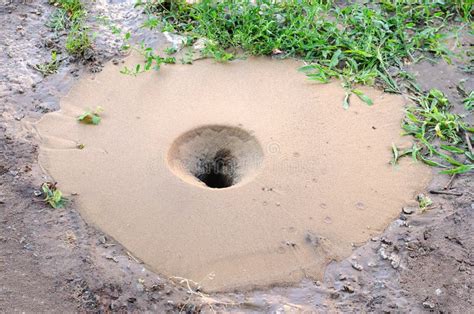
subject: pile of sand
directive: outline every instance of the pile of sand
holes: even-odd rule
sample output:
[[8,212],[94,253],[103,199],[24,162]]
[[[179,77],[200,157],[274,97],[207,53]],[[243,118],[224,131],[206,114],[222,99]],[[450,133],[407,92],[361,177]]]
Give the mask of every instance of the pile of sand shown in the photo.
[[[349,111],[342,108],[343,90],[338,82],[322,85],[309,82],[296,68],[301,65],[293,61],[272,61],[266,58],[221,64],[208,60],[189,65],[167,66],[161,70],[133,77],[118,74],[119,68],[109,63],[99,75],[83,78],[61,102],[61,111],[46,115],[37,126],[42,142],[39,161],[65,193],[79,193],[74,198],[86,219],[110,235],[159,273],[188,278],[201,283],[206,290],[223,290],[297,281],[306,276],[320,278],[329,260],[343,258],[351,253],[351,243],[361,243],[384,228],[428,181],[430,170],[407,159],[397,168],[390,165],[392,143],[402,143],[400,125],[403,109],[403,99],[371,89],[363,89],[375,102],[371,108],[353,96]],[[105,108],[102,122],[97,126],[79,124],[75,118],[85,110],[98,106]]]

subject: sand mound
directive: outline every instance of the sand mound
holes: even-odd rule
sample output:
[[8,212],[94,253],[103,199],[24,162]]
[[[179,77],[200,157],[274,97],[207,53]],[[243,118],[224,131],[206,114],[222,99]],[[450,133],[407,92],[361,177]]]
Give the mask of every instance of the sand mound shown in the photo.
[[[430,170],[407,159],[398,167],[390,166],[391,143],[401,144],[400,128],[403,106],[402,98],[369,89],[364,90],[375,102],[371,108],[354,97],[349,111],[342,108],[343,90],[338,82],[322,85],[311,83],[295,69],[300,65],[293,61],[273,61],[266,59],[253,59],[217,65],[212,61],[200,61],[191,66],[177,65],[163,68],[160,72],[131,77],[118,74],[118,68],[110,64],[98,75],[82,79],[61,104],[61,111],[44,116],[36,127],[43,141],[40,152],[40,162],[66,193],[79,193],[74,198],[86,219],[116,239],[155,270],[166,275],[185,277],[201,283],[206,290],[223,290],[297,281],[306,276],[320,278],[329,260],[343,258],[351,253],[351,243],[360,243],[382,230],[400,211],[402,205],[413,197],[427,182]],[[80,125],[74,118],[85,110],[100,105],[106,109],[99,126]],[[83,144],[85,149],[77,149],[77,144]]]

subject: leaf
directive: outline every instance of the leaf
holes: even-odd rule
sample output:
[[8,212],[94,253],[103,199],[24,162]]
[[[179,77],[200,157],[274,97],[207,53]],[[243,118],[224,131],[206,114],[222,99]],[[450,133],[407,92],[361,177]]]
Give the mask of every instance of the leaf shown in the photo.
[[399,154],[398,149],[394,143],[392,143],[392,148],[393,158],[391,163],[393,164],[391,165],[396,165],[398,161],[399,157]]
[[373,55],[361,50],[355,50],[349,49],[351,50],[346,50],[344,51],[345,53],[354,54],[360,55],[366,57],[373,57]]
[[430,166],[445,168],[448,167],[444,165],[439,163],[426,158],[420,153],[421,154],[418,154],[419,159],[424,163]]
[[343,107],[346,111],[349,107],[349,101],[350,93],[346,91],[343,101]]
[[474,170],[474,165],[472,164],[468,165],[462,165],[448,170],[444,170],[439,173],[446,174],[451,174],[449,175],[456,174],[460,174],[468,172],[472,170]]
[[451,157],[436,150],[433,150],[434,153],[442,158],[451,164],[455,166],[462,166],[463,164]]
[[55,209],[64,207],[66,200],[63,196],[61,191],[60,190],[56,188],[56,183],[46,182],[42,184],[41,188],[45,196],[44,201],[49,204],[52,208],[56,208]]
[[474,161],[474,154],[470,152],[466,151],[465,154],[471,161]]
[[342,52],[339,48],[334,54],[332,57],[330,62],[329,65],[330,68],[335,67],[339,62],[339,58],[342,53]]
[[461,154],[465,153],[465,151],[464,150],[457,147],[452,146],[448,145],[440,145],[440,147],[444,150],[454,153]]
[[371,106],[373,105],[373,101],[361,91],[357,89],[353,89],[352,92],[357,95],[360,99],[368,105]]
[[89,124],[98,125],[101,121],[100,113],[101,113],[105,110],[101,107],[99,106],[93,111],[87,111],[78,117],[77,118],[78,121],[85,124]]

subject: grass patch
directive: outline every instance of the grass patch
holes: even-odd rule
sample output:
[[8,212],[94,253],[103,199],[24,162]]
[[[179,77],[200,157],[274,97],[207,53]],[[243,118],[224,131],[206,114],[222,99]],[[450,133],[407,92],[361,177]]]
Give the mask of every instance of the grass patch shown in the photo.
[[406,111],[405,119],[402,126],[406,135],[413,135],[415,142],[413,148],[397,154],[394,153],[394,160],[398,160],[401,156],[412,155],[415,160],[420,160],[426,164],[432,166],[444,168],[441,172],[447,174],[459,174],[474,170],[474,155],[472,149],[471,139],[474,132],[474,128],[465,123],[462,116],[450,112],[451,104],[444,94],[438,90],[433,89],[426,93],[421,93],[411,97],[416,106],[409,107]]
[[81,0],[50,0],[50,4],[54,5],[58,9],[51,15],[47,24],[54,32],[63,31],[67,31],[68,33],[66,39],[65,48],[68,53],[75,56],[82,56],[86,50],[92,46],[92,36],[88,28],[85,23],[87,12]]

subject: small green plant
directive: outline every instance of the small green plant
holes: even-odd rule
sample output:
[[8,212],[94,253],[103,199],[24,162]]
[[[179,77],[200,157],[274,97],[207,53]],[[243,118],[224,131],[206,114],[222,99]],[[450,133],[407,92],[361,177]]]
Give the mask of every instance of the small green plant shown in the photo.
[[471,91],[469,95],[463,100],[463,104],[464,104],[466,110],[473,110],[474,108],[474,91]]
[[44,201],[48,204],[53,208],[55,209],[64,207],[65,204],[67,200],[63,197],[62,192],[58,189],[57,188],[57,183],[47,182],[46,182],[42,184],[41,188],[44,196],[45,196]]
[[147,71],[153,68],[153,69],[158,71],[163,64],[172,64],[176,63],[176,59],[173,57],[162,57],[154,53],[153,49],[149,47],[145,48],[143,43],[140,48],[136,48],[134,49],[144,56],[145,61],[145,65],[138,64],[132,69],[125,66],[120,72],[123,74],[130,75],[134,76]]
[[49,28],[51,28],[54,32],[58,32],[63,31],[69,28],[71,24],[71,21],[68,13],[65,9],[61,8],[57,8],[51,15],[48,20],[46,24]]
[[66,39],[65,48],[69,54],[79,56],[83,54],[86,50],[91,47],[92,43],[91,34],[90,36],[89,30],[80,26],[74,26],[69,33]]
[[87,124],[97,125],[101,122],[101,118],[100,114],[105,110],[102,107],[98,106],[95,110],[91,111],[92,110],[89,110],[77,117],[77,120],[82,123]]
[[430,208],[430,207],[433,203],[431,199],[427,196],[423,194],[419,194],[418,196],[417,194],[417,199],[419,206],[420,210],[423,212]]
[[171,55],[177,52],[177,48],[175,47],[168,47],[164,49],[165,54],[170,55]]
[[65,47],[67,52],[72,55],[79,56],[83,55],[86,50],[92,46],[92,37],[89,30],[85,24],[85,20],[87,13],[81,0],[50,0],[50,4],[54,5],[57,9],[51,16],[47,25],[55,31],[68,30],[68,33],[66,38]]
[[60,65],[61,60],[59,59],[58,59],[56,51],[52,51],[51,56],[51,61],[41,64],[37,64],[33,67],[42,74],[44,75],[42,76],[47,76],[52,74],[57,73],[58,70]]

